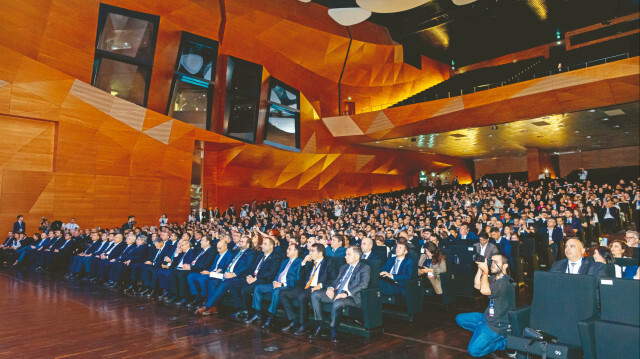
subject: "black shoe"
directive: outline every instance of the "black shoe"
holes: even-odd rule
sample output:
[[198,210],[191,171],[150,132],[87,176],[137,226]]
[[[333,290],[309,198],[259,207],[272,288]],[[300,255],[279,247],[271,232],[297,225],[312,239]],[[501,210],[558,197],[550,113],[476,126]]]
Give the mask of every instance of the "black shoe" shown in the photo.
[[332,326],[330,329],[331,335],[331,339],[330,337],[331,342],[336,343],[340,342],[339,341],[339,338],[337,333],[335,329]]
[[272,316],[270,315],[261,327],[261,329],[270,329],[272,325]]
[[292,331],[293,331],[296,326],[296,321],[291,321],[287,326],[281,329],[282,332],[284,333],[288,333]]
[[197,308],[201,302],[201,300],[200,299],[196,299],[186,304],[186,308]]
[[175,306],[183,306],[188,303],[187,302],[186,299],[179,299],[172,304]]
[[294,335],[298,336],[302,336],[305,335],[306,330],[305,329],[305,325],[303,324],[301,325],[300,325],[298,329],[294,332]]
[[262,318],[262,316],[258,313],[256,313],[253,317],[245,321],[245,324],[251,325],[250,324],[259,322]]
[[313,339],[317,338],[321,335],[322,331],[322,327],[320,326],[318,326],[314,332],[308,336],[309,339]]
[[173,304],[177,299],[177,297],[169,297],[164,300],[166,304]]
[[231,313],[231,318],[237,320],[242,321],[248,314],[248,312],[243,310],[240,310],[236,312],[232,314]]
[[126,293],[135,291],[137,289],[132,285],[130,285],[124,289],[125,294]]

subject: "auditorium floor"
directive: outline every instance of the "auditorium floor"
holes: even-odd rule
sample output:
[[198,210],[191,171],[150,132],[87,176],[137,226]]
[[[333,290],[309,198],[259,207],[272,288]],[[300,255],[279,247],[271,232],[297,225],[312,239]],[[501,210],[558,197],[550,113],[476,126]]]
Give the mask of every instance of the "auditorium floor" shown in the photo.
[[[430,308],[415,324],[385,319],[385,334],[371,341],[345,334],[340,343],[334,344],[326,339],[313,341],[277,332],[268,332],[236,322],[224,316],[198,317],[189,312],[150,300],[127,296],[111,290],[79,281],[65,281],[61,276],[2,268],[0,272],[0,358],[206,358],[333,358],[352,357],[375,358],[468,358],[466,346],[472,334],[457,327],[454,320],[456,313],[482,309],[486,302],[462,301],[448,313],[439,307]],[[503,353],[496,357],[507,357]]]

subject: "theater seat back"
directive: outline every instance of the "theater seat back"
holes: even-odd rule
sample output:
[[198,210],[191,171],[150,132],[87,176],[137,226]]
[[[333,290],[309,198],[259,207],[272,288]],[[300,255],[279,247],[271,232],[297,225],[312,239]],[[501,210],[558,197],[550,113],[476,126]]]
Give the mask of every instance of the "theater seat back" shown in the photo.
[[600,282],[601,320],[614,322],[637,326],[640,326],[640,304],[639,300],[640,294],[640,281],[635,280],[608,278],[602,278]]
[[534,275],[534,293],[531,307],[530,322],[530,328],[545,331],[557,337],[561,343],[577,346],[581,345],[577,323],[594,317],[596,313],[597,277],[593,276],[577,275],[537,271]]

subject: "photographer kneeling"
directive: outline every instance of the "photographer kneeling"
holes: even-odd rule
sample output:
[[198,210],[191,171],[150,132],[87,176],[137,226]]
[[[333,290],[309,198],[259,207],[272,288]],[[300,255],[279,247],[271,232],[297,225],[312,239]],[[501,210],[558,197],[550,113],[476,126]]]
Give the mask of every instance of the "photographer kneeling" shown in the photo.
[[484,295],[488,296],[490,300],[489,304],[484,313],[461,313],[456,318],[457,324],[463,328],[472,331],[473,335],[468,346],[468,353],[474,357],[481,357],[498,350],[504,350],[506,346],[509,323],[508,312],[515,309],[515,283],[507,274],[509,259],[501,254],[495,254],[489,260],[479,255],[474,256],[474,260],[478,263],[478,270],[474,280],[474,287]]

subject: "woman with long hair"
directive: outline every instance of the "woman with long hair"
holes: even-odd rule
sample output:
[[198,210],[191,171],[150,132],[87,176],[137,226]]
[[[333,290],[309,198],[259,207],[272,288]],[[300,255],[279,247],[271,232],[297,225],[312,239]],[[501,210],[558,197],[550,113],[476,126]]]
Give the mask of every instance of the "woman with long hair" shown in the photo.
[[446,272],[446,255],[439,249],[435,243],[429,241],[424,243],[424,253],[420,256],[419,263],[418,274],[422,276],[426,276],[434,289],[435,293],[439,295],[442,294],[442,288],[441,284],[440,273]]

